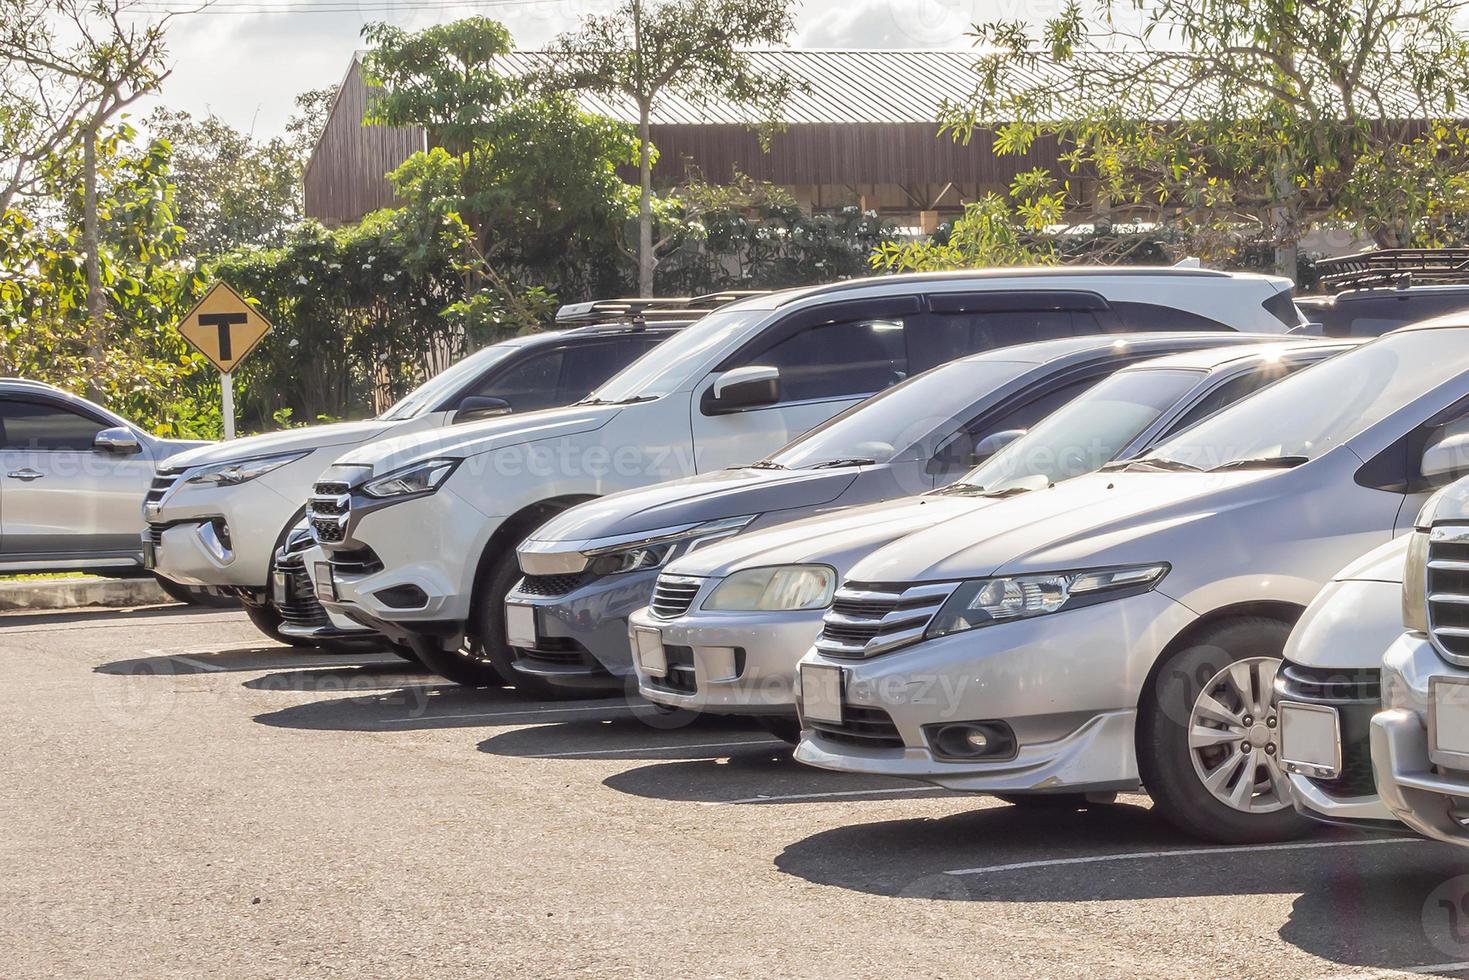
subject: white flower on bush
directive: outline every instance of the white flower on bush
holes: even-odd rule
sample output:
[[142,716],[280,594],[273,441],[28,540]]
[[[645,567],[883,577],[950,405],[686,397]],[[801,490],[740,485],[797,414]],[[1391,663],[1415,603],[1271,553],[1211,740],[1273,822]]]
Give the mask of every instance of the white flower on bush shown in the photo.
[[298,284],[303,285],[307,285],[308,281],[307,277],[303,274],[298,276],[297,279]]

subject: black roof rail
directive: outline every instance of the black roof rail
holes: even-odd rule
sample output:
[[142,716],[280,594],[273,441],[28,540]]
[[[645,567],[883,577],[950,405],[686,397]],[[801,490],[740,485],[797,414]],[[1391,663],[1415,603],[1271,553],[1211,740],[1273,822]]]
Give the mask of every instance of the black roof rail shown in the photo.
[[1352,255],[1321,259],[1315,263],[1321,289],[1329,293],[1376,287],[1405,288],[1416,285],[1469,285],[1469,248],[1412,248],[1372,250]]
[[748,297],[767,294],[770,290],[728,290],[690,297],[615,298],[563,305],[556,313],[555,323],[558,327],[626,322],[686,321],[706,314],[729,303]]

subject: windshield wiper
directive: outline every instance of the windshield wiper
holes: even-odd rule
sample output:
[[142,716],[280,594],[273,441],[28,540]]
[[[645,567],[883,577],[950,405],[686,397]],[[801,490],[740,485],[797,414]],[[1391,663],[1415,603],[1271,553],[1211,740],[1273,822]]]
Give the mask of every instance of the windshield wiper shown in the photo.
[[812,465],[811,469],[839,468],[851,466],[876,465],[876,460],[869,458],[843,458],[826,461]]
[[649,395],[643,395],[620,399],[587,398],[574,403],[575,406],[593,406],[626,405],[655,400],[657,396]]
[[1203,472],[1202,468],[1179,460],[1164,458],[1143,458],[1128,462],[1119,469],[1126,471],[1136,469],[1150,469],[1162,471]]
[[962,483],[954,483],[928,492],[934,495],[982,495],[988,493],[985,487],[977,485]]
[[1237,459],[1212,468],[1209,472],[1243,469],[1257,469],[1273,468],[1290,469],[1310,461],[1309,457],[1302,455],[1283,455],[1281,456],[1266,456]]
[[748,464],[736,465],[727,468],[733,470],[750,468],[753,469],[784,470],[788,468],[784,465],[770,460],[763,460]]

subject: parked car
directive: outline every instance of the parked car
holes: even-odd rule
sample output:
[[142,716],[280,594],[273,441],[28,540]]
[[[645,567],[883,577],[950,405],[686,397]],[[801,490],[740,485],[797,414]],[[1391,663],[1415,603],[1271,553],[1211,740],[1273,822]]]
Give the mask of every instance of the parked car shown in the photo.
[[1469,309],[1469,249],[1385,249],[1320,260],[1315,264],[1325,295],[1299,296],[1296,301],[1304,316],[1321,327],[1321,332],[1328,337],[1375,337],[1404,325]]
[[520,575],[514,550],[538,525],[575,504],[613,492],[751,462],[856,403],[920,371],[977,351],[1042,339],[1174,326],[1284,332],[1300,322],[1283,280],[1189,269],[1111,269],[1009,270],[876,278],[755,297],[717,311],[617,376],[581,404],[521,421],[486,422],[452,432],[410,435],[346,455],[319,483],[310,507],[314,532],[331,556],[328,607],[414,646],[422,660],[441,675],[467,685],[500,685],[513,675],[504,617],[506,596]]
[[1382,706],[1371,722],[1371,753],[1377,790],[1393,816],[1424,837],[1469,846],[1469,828],[1463,815],[1469,804],[1469,634],[1469,502],[1469,481],[1461,481],[1423,509],[1409,545],[1404,572],[1402,615],[1405,631],[1385,652],[1381,674]]
[[1402,632],[1403,571],[1410,536],[1404,534],[1360,557],[1339,571],[1307,608],[1291,632],[1275,682],[1275,708],[1264,720],[1279,727],[1279,754],[1296,811],[1320,821],[1355,826],[1401,829],[1375,791],[1369,735],[1372,719],[1381,706],[1380,676],[1384,653]]
[[1468,470],[1459,452],[1469,418],[1469,318],[1447,318],[1400,330],[1301,371],[1197,424],[1141,457],[907,536],[856,563],[837,592],[821,635],[799,669],[799,703],[805,728],[795,757],[823,768],[910,777],[961,790],[1001,794],[1102,793],[1146,787],[1159,813],[1196,837],[1237,843],[1281,839],[1310,826],[1290,804],[1268,713],[1272,683],[1291,626],[1331,576],[1350,559],[1406,530],[1426,494]]
[[[1038,425],[947,488],[878,505],[855,508],[757,532],[698,551],[669,564],[656,589],[652,605],[632,615],[633,637],[641,656],[636,668],[640,691],[647,700],[672,708],[758,716],[770,730],[794,743],[799,735],[793,690],[796,665],[820,632],[831,589],[864,556],[910,533],[990,506],[997,501],[1095,470],[1113,458],[1130,458],[1229,404],[1305,366],[1350,348],[1351,344],[1301,341],[1216,347],[1146,360],[1123,368],[1043,419]],[[802,598],[801,609],[762,593],[747,608],[713,600],[753,581],[792,581],[815,573],[831,586]],[[1073,353],[1027,371],[1031,377],[1044,377],[1052,365],[1079,358]],[[1026,349],[1038,357],[1046,345],[1031,345]],[[705,595],[699,604],[682,600]]]
[[283,609],[296,605],[299,568],[277,581],[273,559],[292,527],[300,521],[314,481],[340,454],[386,436],[463,426],[478,419],[511,414],[518,416],[578,400],[611,375],[669,338],[689,321],[633,320],[525,335],[491,345],[454,364],[372,420],[290,429],[231,441],[176,455],[161,467],[147,496],[143,548],[160,577],[183,585],[220,587],[240,597],[252,622],[267,636],[296,646],[317,643],[311,629],[284,632]]
[[[20,379],[0,379],[0,538],[0,573],[83,571],[105,576],[144,575],[144,555],[138,539],[138,515],[161,460],[184,450],[205,446],[205,442],[161,439],[96,404],[48,384]],[[196,598],[185,590],[174,590],[177,598]]]

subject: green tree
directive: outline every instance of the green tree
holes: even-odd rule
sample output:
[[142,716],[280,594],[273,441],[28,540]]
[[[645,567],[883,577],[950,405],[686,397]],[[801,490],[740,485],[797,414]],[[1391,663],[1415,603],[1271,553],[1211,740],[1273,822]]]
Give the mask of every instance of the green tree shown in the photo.
[[976,25],[976,41],[987,48],[974,97],[947,109],[945,123],[962,140],[978,126],[994,126],[996,153],[1020,153],[1046,138],[1060,144],[1069,206],[1080,207],[1073,182],[1085,181],[1104,211],[1123,209],[1130,221],[1163,228],[1191,243],[1195,252],[1226,254],[1245,240],[1264,240],[1276,248],[1279,271],[1294,275],[1299,239],[1312,226],[1340,224],[1387,246],[1413,244],[1450,207],[1462,207],[1464,173],[1469,167],[1469,131],[1459,125],[1458,93],[1469,84],[1469,42],[1455,21],[1465,5],[1457,0],[1327,0],[1303,5],[1292,0],[1157,0],[1144,6],[1127,0],[1072,1],[1037,31],[1018,21]]
[[795,26],[792,0],[671,0],[650,4],[640,0],[625,0],[611,14],[587,16],[575,32],[562,35],[551,44],[553,85],[627,98],[637,108],[639,149],[638,286],[640,296],[652,295],[657,257],[653,238],[654,206],[651,177],[654,151],[649,132],[652,111],[665,96],[681,98],[697,104],[724,102],[752,108],[774,126],[781,107],[798,83],[785,73],[756,70],[747,50],[750,45],[785,45]]

